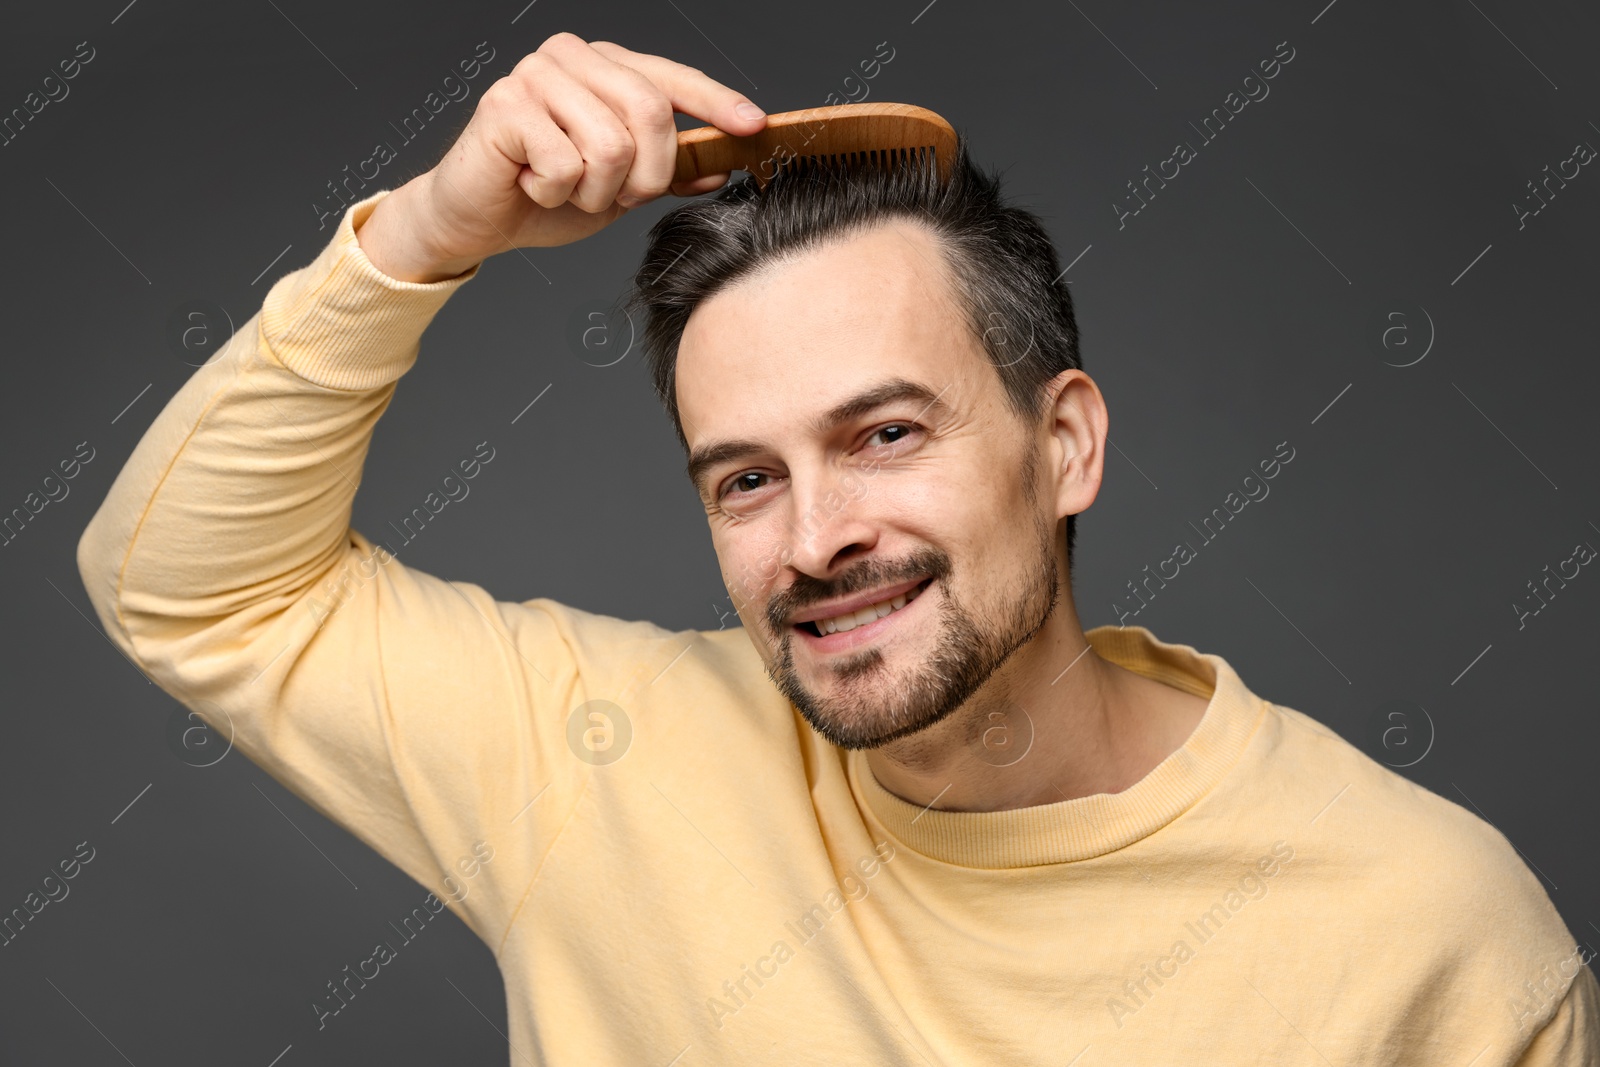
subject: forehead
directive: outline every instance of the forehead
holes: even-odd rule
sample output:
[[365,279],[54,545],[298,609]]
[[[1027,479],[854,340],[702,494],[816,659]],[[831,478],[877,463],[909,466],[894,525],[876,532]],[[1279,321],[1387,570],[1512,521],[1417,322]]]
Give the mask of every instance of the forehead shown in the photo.
[[893,376],[932,385],[934,393],[983,367],[980,347],[955,296],[955,282],[933,233],[910,220],[894,220],[782,259],[716,293],[695,308],[680,340],[675,377],[676,395],[688,443],[734,435],[771,438],[806,425],[814,415],[871,385]]

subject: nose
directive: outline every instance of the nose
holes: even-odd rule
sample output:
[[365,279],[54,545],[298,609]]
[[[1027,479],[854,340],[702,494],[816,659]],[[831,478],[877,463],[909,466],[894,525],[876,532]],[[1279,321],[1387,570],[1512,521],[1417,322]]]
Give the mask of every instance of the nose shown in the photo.
[[852,559],[871,552],[877,543],[878,530],[866,505],[865,483],[852,474],[844,477],[833,471],[822,471],[798,478],[791,472],[791,513],[785,541],[789,564],[799,571],[820,579],[828,579]]

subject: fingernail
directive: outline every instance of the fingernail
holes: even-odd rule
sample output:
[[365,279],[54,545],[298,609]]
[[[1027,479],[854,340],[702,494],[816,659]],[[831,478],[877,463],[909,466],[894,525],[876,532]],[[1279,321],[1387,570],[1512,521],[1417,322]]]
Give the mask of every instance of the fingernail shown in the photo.
[[746,119],[758,119],[765,117],[765,112],[755,104],[748,102],[744,102],[736,106],[735,112],[738,117]]
[[639,198],[629,195],[624,194],[617,197],[617,203],[626,208],[631,208],[642,202]]

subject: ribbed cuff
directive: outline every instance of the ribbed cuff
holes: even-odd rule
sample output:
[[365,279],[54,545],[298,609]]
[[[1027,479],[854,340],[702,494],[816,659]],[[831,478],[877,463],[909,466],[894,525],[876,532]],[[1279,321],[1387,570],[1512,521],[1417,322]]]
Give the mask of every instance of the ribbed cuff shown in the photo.
[[478,272],[478,265],[452,278],[430,283],[409,282],[389,277],[373,265],[356,239],[355,230],[390,191],[385,189],[349,206],[341,217],[334,235],[312,263],[277,280],[265,299],[260,316],[260,347],[297,376],[327,388],[349,391],[366,391],[394,382],[415,363],[422,334],[449,297]]

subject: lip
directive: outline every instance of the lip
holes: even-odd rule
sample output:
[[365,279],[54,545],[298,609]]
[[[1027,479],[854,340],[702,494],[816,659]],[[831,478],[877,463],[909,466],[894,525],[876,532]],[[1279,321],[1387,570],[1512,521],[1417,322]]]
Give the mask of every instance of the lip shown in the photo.
[[[864,625],[858,626],[848,631],[816,636],[796,625],[793,629],[802,639],[807,648],[823,653],[834,653],[848,651],[877,640],[893,627],[906,621],[901,617],[914,610],[927,596],[933,582],[927,578],[899,588],[889,598],[914,588],[923,581],[928,581],[928,586],[918,596],[903,607]],[[880,599],[886,599],[880,594],[873,594]],[[877,599],[865,603],[877,603]]]
[[794,615],[789,621],[792,626],[846,614],[886,600],[910,591],[929,579],[923,577],[897,585],[810,607]]

